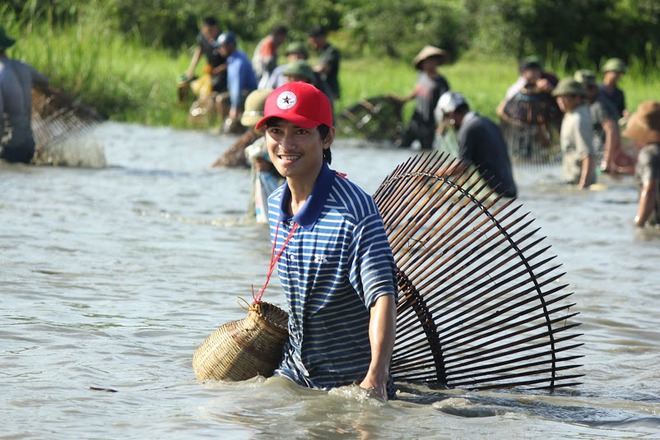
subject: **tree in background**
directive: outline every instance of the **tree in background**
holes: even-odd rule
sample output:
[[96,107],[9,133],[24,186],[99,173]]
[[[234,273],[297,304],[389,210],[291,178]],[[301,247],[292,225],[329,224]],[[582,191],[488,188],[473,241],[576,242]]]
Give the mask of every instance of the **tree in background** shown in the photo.
[[597,67],[601,60],[616,56],[628,61],[638,60],[649,69],[656,69],[660,61],[660,2],[652,0],[382,0],[373,3],[356,0],[198,0],[191,2],[160,0],[142,2],[128,0],[5,0],[0,10],[10,10],[18,17],[29,17],[24,21],[47,20],[55,26],[66,25],[93,17],[107,27],[133,37],[138,36],[145,46],[170,48],[177,51],[194,40],[202,16],[214,15],[220,20],[223,29],[236,31],[243,41],[254,42],[265,35],[276,23],[289,26],[291,40],[304,40],[311,25],[321,25],[333,32],[333,42],[340,47],[345,56],[373,55],[409,59],[425,44],[433,44],[449,50],[454,58],[467,51],[518,58],[533,53],[562,62],[566,68],[581,67]]

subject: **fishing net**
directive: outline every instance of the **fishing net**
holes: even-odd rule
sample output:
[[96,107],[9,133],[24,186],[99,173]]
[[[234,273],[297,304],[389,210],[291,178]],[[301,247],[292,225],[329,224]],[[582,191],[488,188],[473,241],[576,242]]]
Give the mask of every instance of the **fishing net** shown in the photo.
[[458,176],[448,177],[444,173],[454,162],[445,154],[436,152],[410,158],[385,179],[373,196],[383,217],[398,269],[397,335],[392,360],[392,374],[396,381],[424,382],[433,386],[481,389],[514,387],[531,388],[553,388],[573,385],[580,375],[571,372],[579,355],[572,354],[571,350],[581,345],[573,340],[579,335],[571,331],[579,324],[571,320],[578,314],[570,311],[569,293],[559,279],[563,275],[543,244],[544,237],[537,237],[538,228],[532,228],[533,219],[511,200],[504,202],[487,187],[487,179],[474,179],[476,169],[467,170]]
[[101,167],[106,165],[103,147],[96,141],[84,138],[105,119],[94,109],[62,92],[48,88],[32,88],[32,110],[31,121],[36,145],[33,163],[41,165],[56,165]]
[[387,140],[392,142],[399,137],[403,129],[402,113],[403,103],[395,97],[385,95],[368,98],[342,111],[338,117],[337,126],[339,131],[348,137],[379,141]]
[[556,164],[561,162],[561,152],[559,142],[559,131],[562,118],[562,114],[553,97],[549,94],[533,88],[524,88],[505,103],[502,113],[501,128],[509,149],[509,154],[513,163],[537,165],[550,164]]

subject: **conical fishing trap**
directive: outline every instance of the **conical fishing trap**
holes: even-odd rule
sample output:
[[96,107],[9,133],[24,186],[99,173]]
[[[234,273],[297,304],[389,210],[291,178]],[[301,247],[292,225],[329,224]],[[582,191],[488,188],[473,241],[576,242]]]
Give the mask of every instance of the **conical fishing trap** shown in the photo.
[[383,218],[398,269],[397,333],[391,369],[395,381],[425,382],[435,386],[480,389],[515,387],[532,388],[553,388],[577,384],[574,380],[582,375],[570,371],[578,366],[572,362],[581,356],[570,351],[577,347],[574,317],[565,284],[561,284],[559,267],[532,225],[533,221],[513,200],[503,201],[487,186],[487,181],[474,178],[475,170],[467,170],[458,176],[448,177],[444,174],[454,164],[447,155],[434,153],[413,157],[398,167],[379,187],[374,197]]
[[[533,221],[511,200],[504,203],[488,186],[488,181],[477,177],[477,170],[466,168],[458,176],[449,177],[444,174],[456,163],[438,152],[410,158],[387,177],[373,196],[383,218],[398,270],[397,334],[392,361],[391,372],[395,381],[424,382],[433,386],[478,389],[515,387],[552,389],[576,384],[581,375],[570,371],[578,366],[572,362],[581,357],[569,351],[581,345],[572,330],[580,324],[571,321],[578,313],[572,312],[566,285],[559,282],[559,267],[532,225]],[[251,310],[247,319],[226,324],[218,329],[197,350],[192,361],[196,376],[201,379],[243,380],[260,374],[268,377],[277,366],[287,334],[285,312],[274,311],[278,325],[266,324]],[[271,357],[268,365],[261,362],[265,356]]]

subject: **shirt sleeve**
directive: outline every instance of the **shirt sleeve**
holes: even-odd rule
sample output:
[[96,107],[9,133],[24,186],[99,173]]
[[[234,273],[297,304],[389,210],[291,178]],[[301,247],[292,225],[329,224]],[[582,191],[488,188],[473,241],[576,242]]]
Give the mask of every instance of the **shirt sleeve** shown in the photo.
[[575,142],[576,150],[582,159],[583,158],[595,154],[593,144],[593,126],[589,113],[586,118],[584,114],[580,114],[576,125]]
[[382,219],[377,212],[366,216],[356,225],[352,249],[353,253],[350,276],[350,280],[353,287],[362,298],[365,304],[369,309],[380,296],[392,295],[397,298],[396,271],[392,251],[386,234]]

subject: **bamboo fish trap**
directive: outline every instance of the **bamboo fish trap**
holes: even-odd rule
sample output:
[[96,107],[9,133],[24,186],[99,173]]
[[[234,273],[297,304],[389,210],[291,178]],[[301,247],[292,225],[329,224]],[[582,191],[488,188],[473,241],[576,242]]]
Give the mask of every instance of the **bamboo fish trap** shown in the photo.
[[399,100],[391,96],[383,95],[365,99],[342,111],[339,116],[337,125],[339,130],[346,136],[354,138],[363,138],[368,140],[379,141],[387,140],[392,141],[398,138],[403,130],[402,113],[403,103]]
[[499,200],[481,179],[473,179],[474,170],[466,170],[461,176],[450,178],[442,174],[452,162],[447,155],[436,152],[413,157],[399,166],[384,181],[373,196],[382,215],[398,269],[397,334],[391,368],[394,381],[426,382],[432,386],[477,389],[507,388],[546,389],[575,385],[581,375],[570,371],[579,366],[572,362],[581,357],[570,351],[580,345],[573,330],[579,324],[571,320],[579,313],[571,311],[570,294],[559,280],[563,274],[543,243],[544,237],[537,237],[538,228],[532,228],[533,220],[512,201]]
[[288,314],[276,306],[265,302],[259,302],[251,305],[245,318],[223,324],[211,334],[207,338],[196,350],[193,356],[192,364],[195,375],[199,380],[219,380],[240,381],[249,379],[258,375],[266,377],[272,376],[281,359],[284,345],[288,337]]
[[61,160],[55,155],[50,153],[55,145],[59,145],[71,139],[85,134],[105,120],[96,110],[62,92],[49,89],[32,87],[32,111],[31,120],[36,146],[34,162],[40,164],[59,165]]
[[502,112],[501,128],[509,149],[509,154],[513,162],[520,165],[540,165],[561,163],[561,154],[559,146],[559,129],[562,118],[562,114],[553,97],[549,94],[535,89],[524,88],[510,99],[504,106]]

